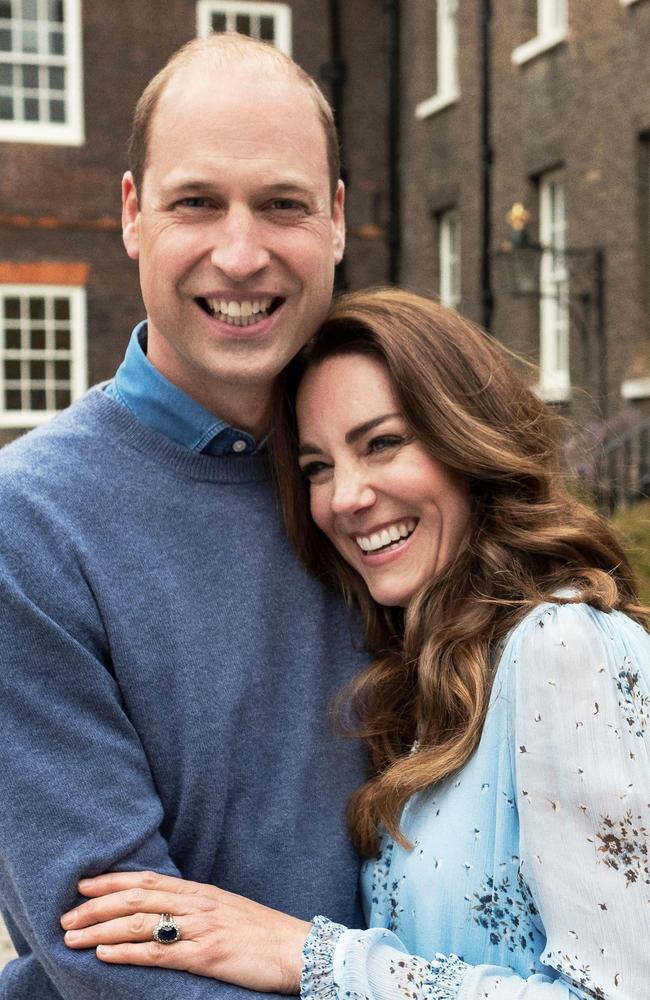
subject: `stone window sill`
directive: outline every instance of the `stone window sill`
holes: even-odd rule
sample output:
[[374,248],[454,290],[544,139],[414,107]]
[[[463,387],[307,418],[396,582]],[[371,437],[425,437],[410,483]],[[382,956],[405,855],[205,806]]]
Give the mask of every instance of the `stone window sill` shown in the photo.
[[565,29],[561,29],[547,35],[535,37],[514,49],[511,55],[512,62],[516,65],[522,65],[543,54],[566,41],[567,35]]
[[431,116],[458,102],[461,95],[457,92],[451,92],[449,93],[439,93],[426,100],[419,103],[415,109],[415,115],[416,119],[421,120]]
[[624,400],[636,400],[650,398],[650,376],[640,377],[623,381],[621,384],[621,395]]

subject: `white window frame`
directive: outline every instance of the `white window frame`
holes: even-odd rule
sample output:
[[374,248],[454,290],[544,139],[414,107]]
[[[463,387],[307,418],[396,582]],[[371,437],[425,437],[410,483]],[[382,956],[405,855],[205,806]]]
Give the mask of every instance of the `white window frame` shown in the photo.
[[438,247],[439,273],[439,297],[442,304],[457,311],[461,309],[461,236],[460,217],[457,209],[450,209],[441,214],[439,218]]
[[292,13],[291,8],[287,3],[264,2],[247,2],[247,0],[198,0],[197,7],[197,36],[206,37],[212,32],[211,18],[214,13],[226,15],[227,30],[235,30],[235,19],[237,15],[245,15],[257,18],[264,16],[272,17],[274,21],[275,38],[273,44],[281,51],[291,57],[292,53]]
[[564,186],[561,174],[555,172],[541,177],[539,192],[539,226],[540,242],[543,248],[540,263],[540,379],[538,391],[543,399],[553,402],[567,401],[571,396],[569,347],[570,333],[569,280],[566,252],[567,229]]
[[[69,387],[72,401],[80,397],[88,388],[87,359],[86,293],[83,287],[67,285],[44,284],[0,284],[0,299],[15,298],[66,298],[70,304],[70,350],[56,349],[53,345],[37,352],[24,345],[24,335],[31,327],[21,322],[23,345],[17,349],[6,349],[4,309],[0,312],[0,428],[27,428],[36,426],[50,419],[59,411],[54,407],[43,410],[32,410],[27,408],[19,410],[4,410],[5,392],[4,360],[27,362],[34,360],[71,360]],[[55,329],[52,320],[45,320],[45,329],[51,336]],[[30,379],[21,377],[22,387],[26,392],[31,384]],[[54,386],[50,383],[49,390],[45,384],[46,391],[53,392]],[[46,376],[44,383],[49,382]]]
[[626,6],[630,6],[638,2],[638,0],[620,0],[621,5]]
[[460,97],[458,47],[458,14],[459,0],[437,0],[436,9],[436,47],[437,91],[433,96],[416,105],[415,114],[416,119],[424,119],[458,101]]
[[568,26],[568,0],[537,0],[537,32],[536,36],[513,50],[511,54],[512,62],[516,65],[521,65],[564,42],[567,38]]
[[63,25],[65,44],[65,55],[44,57],[37,53],[24,54],[13,50],[8,53],[0,53],[0,60],[15,66],[25,64],[38,64],[42,70],[52,66],[61,66],[66,72],[66,88],[59,93],[64,95],[67,117],[64,123],[15,121],[0,120],[0,141],[68,145],[80,145],[84,143],[82,39],[81,0],[65,0]]

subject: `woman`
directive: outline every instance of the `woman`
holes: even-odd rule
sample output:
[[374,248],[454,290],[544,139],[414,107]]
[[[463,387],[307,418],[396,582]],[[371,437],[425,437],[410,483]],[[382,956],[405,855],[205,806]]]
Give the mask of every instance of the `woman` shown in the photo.
[[[546,408],[504,362],[502,350],[473,324],[429,301],[394,289],[351,294],[335,303],[323,328],[287,376],[286,399],[276,425],[275,456],[285,518],[293,542],[310,569],[335,581],[361,609],[375,661],[350,692],[350,723],[370,744],[375,773],[349,804],[350,831],[367,858],[362,884],[370,930],[345,929],[317,916],[312,925],[211,887],[144,873],[111,874],[79,884],[90,900],[74,912],[65,941],[73,947],[97,946],[101,960],[176,967],[252,987],[332,1000],[397,997],[472,1000],[642,998],[650,981],[649,745],[650,645],[627,561],[606,523],[566,491],[560,469],[556,427]],[[174,914],[161,932],[180,939],[169,949],[149,945],[160,914]]]

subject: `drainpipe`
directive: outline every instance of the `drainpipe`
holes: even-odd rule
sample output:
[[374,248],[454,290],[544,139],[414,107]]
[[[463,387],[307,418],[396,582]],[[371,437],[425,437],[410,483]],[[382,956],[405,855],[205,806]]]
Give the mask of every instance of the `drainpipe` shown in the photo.
[[485,329],[490,330],[492,319],[494,301],[491,280],[491,260],[490,255],[492,228],[492,185],[493,151],[491,140],[491,91],[492,87],[491,60],[491,35],[492,7],[491,0],[482,0],[481,10],[481,203],[480,269],[481,273],[481,323]]
[[400,65],[399,54],[399,0],[384,0],[384,8],[386,15],[386,37],[388,92],[388,164],[388,196],[389,208],[388,231],[389,266],[389,283],[396,284],[400,281],[401,261],[401,232],[400,149],[400,101],[399,78]]
[[[330,59],[321,66],[320,73],[321,79],[328,84],[329,88],[331,104],[338,133],[341,150],[342,161],[341,168],[341,179],[347,184],[348,175],[345,164],[344,117],[344,86],[347,76],[347,68],[342,56],[341,27],[341,13],[339,0],[328,0],[329,31],[330,37]],[[346,291],[347,285],[345,259],[336,267],[335,280],[335,292]]]

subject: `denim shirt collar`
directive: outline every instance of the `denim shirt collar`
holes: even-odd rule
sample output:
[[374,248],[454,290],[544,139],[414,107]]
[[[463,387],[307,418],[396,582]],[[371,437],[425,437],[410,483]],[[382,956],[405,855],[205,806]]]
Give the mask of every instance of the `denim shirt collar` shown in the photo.
[[218,456],[249,455],[263,449],[264,441],[258,445],[250,434],[232,427],[206,409],[171,382],[155,368],[146,355],[147,324],[144,320],[133,330],[124,359],[106,390],[111,397],[128,408],[141,422],[179,444],[196,451]]

